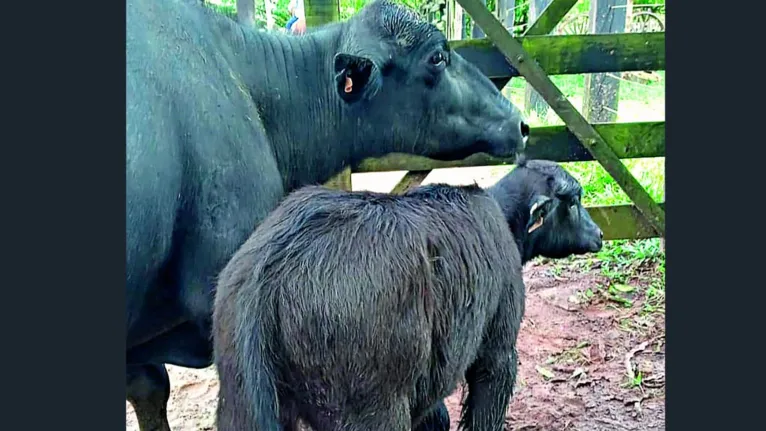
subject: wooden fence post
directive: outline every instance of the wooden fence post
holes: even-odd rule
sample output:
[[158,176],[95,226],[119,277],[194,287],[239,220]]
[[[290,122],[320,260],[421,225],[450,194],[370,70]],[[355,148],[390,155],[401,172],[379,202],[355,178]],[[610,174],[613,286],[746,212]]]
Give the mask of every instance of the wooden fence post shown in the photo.
[[[529,116],[533,111],[540,119],[544,119],[547,115],[548,109],[548,105],[544,100],[530,84],[526,84],[525,89],[525,110]],[[553,0],[530,0],[529,7],[528,26],[531,26],[538,18],[542,12],[549,4]]]
[[453,0],[447,0],[446,7],[446,16],[445,35],[448,40],[458,40],[463,38],[463,10],[460,4]]
[[[586,118],[592,123],[616,122],[618,106],[618,98],[620,82],[614,75],[620,76],[620,72],[589,74],[585,79],[585,94],[582,108]],[[590,15],[590,33],[596,34],[613,33],[625,33],[626,17],[626,0],[591,0]]]
[[[340,16],[339,7],[339,0],[304,0],[304,10],[307,27],[315,27],[339,20]],[[325,186],[349,191],[352,191],[352,176],[351,167],[348,166],[324,184]]]

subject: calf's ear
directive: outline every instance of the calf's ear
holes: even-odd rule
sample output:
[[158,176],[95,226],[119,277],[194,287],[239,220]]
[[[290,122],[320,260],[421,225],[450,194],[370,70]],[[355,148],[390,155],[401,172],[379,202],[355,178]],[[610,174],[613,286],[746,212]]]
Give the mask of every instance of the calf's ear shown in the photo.
[[380,72],[372,60],[366,57],[362,56],[339,53],[334,56],[335,82],[336,90],[341,98],[348,103],[353,103],[363,98],[369,99],[376,94],[380,83]]
[[530,217],[527,226],[528,233],[530,233],[542,226],[546,217],[550,211],[553,201],[550,197],[543,195],[536,195],[532,200],[532,204],[530,208]]

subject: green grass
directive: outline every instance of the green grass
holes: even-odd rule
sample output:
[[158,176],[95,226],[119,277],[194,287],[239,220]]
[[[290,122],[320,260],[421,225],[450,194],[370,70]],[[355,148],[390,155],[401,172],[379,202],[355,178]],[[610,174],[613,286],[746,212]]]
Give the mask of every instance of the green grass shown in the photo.
[[[645,84],[621,79],[619,88],[617,122],[636,121],[664,121],[664,113],[665,71],[656,71],[659,80]],[[526,82],[524,78],[518,77],[512,79],[506,87],[503,92],[517,107],[523,107],[531,126],[535,127],[553,125],[562,125],[563,121],[549,108],[543,114],[525,108],[525,94]],[[551,80],[578,110],[582,113],[586,74],[570,75],[552,76]],[[620,77],[619,73],[612,74]]]

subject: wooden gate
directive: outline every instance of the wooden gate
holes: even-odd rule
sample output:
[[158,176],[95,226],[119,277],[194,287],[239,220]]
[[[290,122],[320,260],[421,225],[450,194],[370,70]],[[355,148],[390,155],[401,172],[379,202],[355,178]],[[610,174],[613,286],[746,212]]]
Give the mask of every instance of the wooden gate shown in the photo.
[[[501,89],[513,77],[522,76],[566,125],[532,128],[525,153],[530,157],[565,162],[597,160],[634,204],[588,207],[588,211],[604,232],[605,240],[665,237],[664,204],[655,202],[620,160],[627,158],[665,157],[665,122],[608,123],[590,124],[575,108],[550,79],[548,75],[584,74],[614,72],[665,70],[665,32],[570,35],[547,36],[578,0],[552,0],[521,37],[514,38],[480,0],[456,0],[488,37],[480,39],[450,41],[452,48],[474,64]],[[494,158],[483,154],[477,154],[461,161],[444,162],[407,154],[392,154],[382,158],[365,160],[355,167],[354,172],[409,171],[392,192],[401,192],[421,183],[432,169],[507,164],[513,161]],[[344,189],[351,189],[351,171],[347,169],[327,184]],[[313,0],[313,3],[322,3],[328,0]]]

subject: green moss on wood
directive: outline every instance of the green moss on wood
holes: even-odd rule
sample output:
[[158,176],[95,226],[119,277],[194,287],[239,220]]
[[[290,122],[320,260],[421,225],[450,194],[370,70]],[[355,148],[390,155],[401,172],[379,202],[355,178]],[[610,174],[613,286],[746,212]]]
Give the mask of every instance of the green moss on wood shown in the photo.
[[[665,225],[664,220],[664,210],[658,206],[622,163],[609,145],[575,108],[550,79],[547,73],[519,41],[515,40],[497,19],[477,0],[458,0],[464,8],[495,44],[512,66],[517,69],[564,122],[577,138],[588,146],[588,150],[621,187],[640,210],[642,214],[659,234],[664,236]],[[560,57],[567,51],[556,51]],[[621,67],[611,70],[626,70]],[[618,56],[612,55],[612,60]],[[588,45],[588,49],[593,47]]]
[[[597,124],[593,127],[606,141],[619,158],[663,157],[665,152],[665,122],[642,122],[640,123],[617,123]],[[551,160],[559,162],[586,161],[594,160],[592,156],[565,126],[550,126],[531,129],[526,155],[530,158]],[[513,163],[513,159],[502,159],[483,154],[475,154],[465,159],[457,161],[438,161],[421,156],[399,153],[393,153],[380,158],[365,159],[355,168],[353,172],[373,172],[406,170],[411,171],[423,171],[442,168],[499,165]]]
[[337,174],[325,183],[324,186],[331,188],[342,190],[351,191],[352,189],[352,179],[351,175],[352,173],[350,167],[346,167],[346,168]]
[[[604,240],[631,239],[641,239],[658,237],[657,233],[641,214],[639,210],[633,205],[615,205],[609,206],[588,207],[586,208],[593,219],[600,227],[604,233]],[[658,205],[664,210],[664,202]]]
[[[533,58],[548,75],[612,72],[646,70],[665,70],[665,36],[664,32],[640,33],[548,36],[531,36],[515,38],[522,44],[525,51]],[[450,41],[450,46],[463,56],[467,57],[491,78],[499,78],[511,76],[505,57],[488,38]]]
[[409,171],[396,185],[392,190],[391,193],[396,194],[401,194],[407,191],[420,185],[425,179],[430,172],[430,170],[425,170],[421,171]]

